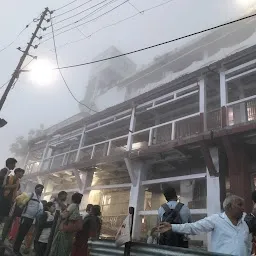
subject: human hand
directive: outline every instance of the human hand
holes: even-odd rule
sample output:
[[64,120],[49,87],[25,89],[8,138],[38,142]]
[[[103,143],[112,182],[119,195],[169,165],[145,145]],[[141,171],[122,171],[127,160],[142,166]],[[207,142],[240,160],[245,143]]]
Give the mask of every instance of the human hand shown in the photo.
[[157,230],[159,231],[157,232],[164,233],[171,230],[172,228],[171,224],[167,222],[162,222],[164,223],[160,223],[160,224]]

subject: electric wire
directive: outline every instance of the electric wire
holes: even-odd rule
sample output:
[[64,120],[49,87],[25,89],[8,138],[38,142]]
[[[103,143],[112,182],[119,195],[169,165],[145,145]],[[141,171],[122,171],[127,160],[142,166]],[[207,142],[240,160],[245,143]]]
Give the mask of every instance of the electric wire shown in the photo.
[[9,82],[9,80],[3,84],[0,88],[0,90],[4,88]]
[[140,11],[135,5],[130,2],[130,0],[128,2],[139,14],[143,14],[144,13]]
[[13,41],[12,41],[4,47],[1,49],[0,50],[0,54],[2,52],[11,46],[18,40],[21,35],[29,26],[29,25],[30,24],[26,25],[26,27],[22,29]]
[[[56,37],[62,34],[72,30],[89,23],[94,21],[102,17],[111,12],[120,7],[129,1],[127,0],[109,10],[106,12],[90,20],[80,24],[76,26],[69,29],[65,30],[61,32],[54,36]],[[51,37],[49,38],[48,38],[42,41],[41,44],[42,44],[50,40],[51,39],[53,38]],[[111,1],[115,1],[117,0],[113,0]]]
[[[117,0],[111,0],[111,1],[100,7],[83,17],[78,20],[63,26],[59,28],[55,29],[55,32],[57,32],[65,28],[75,24],[87,18],[101,10],[114,2],[119,1]],[[60,23],[66,20],[74,17],[78,15],[83,12],[83,11],[79,13],[79,14],[71,16],[63,20],[59,21],[53,24],[55,25]],[[48,33],[46,33],[45,36],[49,35],[50,34],[52,33],[50,32]],[[105,0],[100,3],[102,3],[107,1],[109,0]],[[46,29],[50,27],[49,25],[47,28],[46,26]],[[90,9],[89,7],[88,9]]]
[[8,44],[4,47],[1,49],[0,48],[0,53],[7,49],[15,43],[26,29],[34,22],[37,22],[39,17],[40,17],[41,13],[37,18],[35,18],[29,23],[25,26],[26,27],[22,29],[18,34],[15,39]]
[[[73,11],[81,7],[82,6],[87,4],[91,2],[92,1],[94,0],[90,0],[74,8],[62,13],[57,15],[51,18],[53,19],[57,18],[68,13]],[[101,3],[96,4],[98,5]],[[89,9],[92,8],[91,6]],[[56,24],[55,22],[54,24]]]
[[[90,7],[75,14],[59,21],[55,22],[54,25],[56,25],[63,22],[67,20],[75,17],[78,16],[83,13],[91,9],[92,9],[97,6],[109,0],[105,0],[95,5]],[[77,21],[76,22],[76,23],[80,21],[81,20],[85,19],[87,16],[86,14],[86,16]],[[59,29],[55,30],[58,31],[58,30]]]
[[70,2],[54,10],[55,11],[53,12],[58,11],[78,1],[76,0],[74,0]]
[[[217,29],[231,24],[236,23],[240,21],[248,19],[256,16],[256,12],[255,14],[250,15],[234,20],[229,22],[223,23],[219,25],[202,30],[192,33],[176,38],[160,43],[152,45],[121,54],[93,61],[77,64],[66,66],[55,68],[55,70],[58,69],[65,69],[78,67],[88,65],[105,61],[113,59],[118,58],[129,55],[147,50],[154,48],[171,43],[177,41],[187,38],[197,35]],[[30,70],[24,70],[26,72]]]
[[69,45],[82,41],[91,37],[99,32],[108,28],[119,24],[123,22],[133,18],[141,14],[157,8],[167,4],[175,0],[169,0],[165,2],[151,7],[143,10],[141,10],[141,13],[137,13],[127,17],[128,18],[123,19],[108,25],[100,28],[101,29],[96,30],[89,35],[88,36],[84,35],[84,38],[77,40],[69,42],[68,42],[57,47],[59,49],[63,48]]
[[[94,110],[88,106],[79,101],[75,96],[68,85],[60,69],[58,68],[60,74],[64,83],[70,94],[76,102],[84,106],[88,109],[95,113],[96,113],[98,112]],[[53,41],[55,56],[57,66],[59,67],[59,62],[57,50],[56,46],[55,35],[54,29],[52,21],[52,18],[51,20],[51,25],[53,37]]]

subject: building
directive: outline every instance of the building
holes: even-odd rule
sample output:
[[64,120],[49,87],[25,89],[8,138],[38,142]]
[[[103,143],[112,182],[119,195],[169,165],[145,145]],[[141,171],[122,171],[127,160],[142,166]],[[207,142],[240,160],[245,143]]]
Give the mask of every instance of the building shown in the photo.
[[[98,96],[103,94],[108,93],[111,88],[120,81],[133,74],[136,70],[136,65],[126,56],[114,59],[110,59],[104,62],[100,62],[93,65],[90,72],[88,82],[87,89],[84,98],[82,102],[91,108],[97,110],[103,106],[99,105],[96,100]],[[117,56],[123,54],[118,49],[112,46],[92,60],[95,61],[102,59],[109,58],[113,56]],[[84,112],[88,112],[87,108],[80,104],[79,106],[80,110]],[[113,93],[109,94],[113,96]]]
[[[157,209],[165,201],[160,190],[169,183],[177,189],[181,201],[188,204],[195,220],[220,211],[222,203],[227,193],[234,193],[246,199],[246,208],[249,212],[251,206],[250,193],[256,186],[256,162],[253,154],[256,148],[256,70],[255,19],[250,19],[214,31],[180,49],[160,57],[145,69],[140,71],[121,81],[106,92],[99,94],[95,101],[103,101],[112,90],[121,90],[120,97],[111,98],[114,105],[91,116],[78,115],[46,130],[44,135],[30,142],[30,148],[26,160],[26,170],[27,190],[31,190],[36,182],[45,183],[45,199],[63,189],[70,192],[79,191],[84,194],[82,208],[84,209],[87,203],[100,204],[102,208],[104,225],[103,234],[112,238],[127,213],[128,206],[135,207],[135,223],[133,233],[134,239],[143,239],[156,223]],[[147,74],[154,79],[150,84],[148,79]],[[205,237],[196,237],[206,243]]]

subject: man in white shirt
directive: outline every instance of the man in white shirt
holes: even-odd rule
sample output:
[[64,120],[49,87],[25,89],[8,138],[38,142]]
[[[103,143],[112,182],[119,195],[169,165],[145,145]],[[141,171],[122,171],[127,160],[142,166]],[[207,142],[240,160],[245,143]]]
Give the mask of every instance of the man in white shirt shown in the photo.
[[23,211],[20,223],[20,225],[16,238],[13,248],[13,250],[16,255],[22,255],[20,252],[20,248],[22,243],[24,239],[28,233],[36,217],[43,213],[43,206],[41,201],[41,197],[44,187],[43,185],[39,184],[35,186],[35,192],[33,192],[30,196],[30,198]]
[[171,230],[175,232],[193,235],[197,235],[201,232],[212,232],[211,241],[212,251],[216,253],[221,253],[236,256],[249,256],[251,253],[251,246],[249,233],[249,229],[246,223],[243,219],[244,207],[244,200],[238,196],[232,195],[225,199],[224,204],[223,202],[224,213],[219,214],[215,214],[193,223],[179,224],[161,223],[159,227],[159,232],[163,233]]

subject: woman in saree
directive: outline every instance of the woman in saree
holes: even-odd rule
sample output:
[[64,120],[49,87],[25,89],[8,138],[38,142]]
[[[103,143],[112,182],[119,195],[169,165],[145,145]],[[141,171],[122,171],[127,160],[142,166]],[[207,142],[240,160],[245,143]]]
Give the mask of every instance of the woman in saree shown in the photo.
[[101,222],[100,217],[101,215],[100,206],[96,205],[95,204],[92,208],[90,213],[84,218],[83,227],[81,231],[77,232],[72,250],[72,256],[87,256],[89,255],[88,250],[88,242],[89,238],[98,239],[99,239],[101,227]]
[[72,248],[73,239],[75,234],[76,233],[68,231],[64,231],[62,227],[65,225],[71,224],[71,225],[76,223],[81,218],[79,210],[79,206],[81,202],[83,195],[79,193],[76,193],[72,195],[72,202],[68,207],[62,214],[61,212],[61,223],[53,242],[51,251],[50,256],[69,256],[71,252]]

